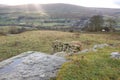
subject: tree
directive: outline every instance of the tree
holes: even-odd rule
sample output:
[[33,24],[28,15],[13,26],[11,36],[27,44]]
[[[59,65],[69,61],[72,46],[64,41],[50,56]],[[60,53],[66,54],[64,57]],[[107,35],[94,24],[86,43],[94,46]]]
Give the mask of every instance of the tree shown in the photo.
[[110,18],[106,20],[106,27],[110,28],[109,29],[109,31],[114,31],[114,26],[116,25],[116,21],[114,19]]
[[94,15],[96,16],[91,17],[89,21],[89,23],[87,29],[88,31],[92,31],[96,32],[97,31],[101,31],[103,26],[104,21],[102,16],[98,15]]

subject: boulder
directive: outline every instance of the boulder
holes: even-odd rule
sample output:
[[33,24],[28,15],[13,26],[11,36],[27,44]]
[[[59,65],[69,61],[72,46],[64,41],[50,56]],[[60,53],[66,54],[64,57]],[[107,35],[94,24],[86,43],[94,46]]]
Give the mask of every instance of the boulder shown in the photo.
[[4,61],[0,62],[0,80],[48,80],[52,77],[56,77],[57,72],[60,68],[63,63],[66,62],[66,59],[62,57],[54,56],[56,55],[51,55],[39,52],[26,52],[26,53],[18,55],[19,56],[14,57]]

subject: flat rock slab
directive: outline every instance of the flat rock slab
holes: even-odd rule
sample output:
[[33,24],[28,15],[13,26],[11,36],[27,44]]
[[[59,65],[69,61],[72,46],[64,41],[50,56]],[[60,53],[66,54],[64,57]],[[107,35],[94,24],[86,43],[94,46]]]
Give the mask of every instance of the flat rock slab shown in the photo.
[[59,57],[54,55],[50,55],[39,52],[34,52],[31,51],[24,53],[9,59],[4,61],[0,62],[0,80],[48,80],[52,77],[55,77],[57,73],[58,69],[60,69],[61,65],[65,62],[66,62],[66,59],[62,57]]

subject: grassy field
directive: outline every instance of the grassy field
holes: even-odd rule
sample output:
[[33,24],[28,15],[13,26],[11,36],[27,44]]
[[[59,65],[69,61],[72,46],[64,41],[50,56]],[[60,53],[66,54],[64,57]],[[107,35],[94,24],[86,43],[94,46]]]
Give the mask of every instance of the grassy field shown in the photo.
[[[120,36],[118,33],[117,35],[113,34],[104,34],[104,37],[103,34],[87,34],[86,33],[87,37],[91,35],[94,36],[89,39],[91,39],[100,42],[98,41],[105,43],[114,44],[114,47],[106,47],[102,49],[100,49],[96,52],[90,52],[83,54],[75,55],[66,57],[70,60],[70,62],[66,62],[59,71],[58,75],[56,79],[57,80],[120,80],[120,59],[114,59],[110,58],[111,51],[112,52],[120,52]],[[96,36],[96,40],[95,38]]]
[[39,51],[47,53],[52,53],[52,49],[51,44],[53,41],[57,39],[66,41],[72,40],[72,34],[70,33],[65,32],[49,31],[30,31],[26,32],[19,34],[4,36],[0,36],[0,61],[8,58],[19,54],[26,51]]
[[118,48],[109,48],[101,49],[97,52],[91,52],[84,54],[75,55],[71,57],[69,57],[67,58],[71,60],[71,62],[68,62],[63,65],[58,74],[57,79],[58,80],[120,80],[120,60],[118,59],[114,59],[110,58],[110,53],[114,51],[120,51],[120,47]]
[[[0,36],[0,61],[8,58],[19,54],[26,51],[39,51],[47,53],[52,53],[52,48],[51,46],[53,41],[56,40],[67,41],[65,42],[70,41],[76,41],[74,40],[81,41],[83,44],[83,48],[87,48],[91,47],[95,44],[107,43],[111,44],[115,44],[120,43],[120,38],[119,34],[100,34],[84,33],[79,33],[79,34],[77,33],[62,32],[56,31],[29,31],[19,34],[17,34],[5,36]],[[77,34],[77,36],[75,35]]]
[[74,41],[81,41],[83,46],[83,49],[92,47],[93,45],[98,44],[106,43],[115,46],[113,47],[107,47],[103,49],[100,49],[96,52],[91,52],[84,54],[75,55],[67,57],[67,58],[71,60],[71,62],[64,63],[58,74],[57,79],[58,80],[120,80],[120,64],[120,60],[110,58],[110,53],[114,51],[119,51],[120,53],[120,33],[80,33],[74,33],[55,31],[28,31],[20,34],[18,34],[3,36],[1,34],[0,39],[0,61],[4,60],[11,57],[19,54],[23,52],[30,51],[39,51],[44,52],[50,54],[52,54],[52,48],[51,46],[53,41],[56,40],[60,40],[65,42]]

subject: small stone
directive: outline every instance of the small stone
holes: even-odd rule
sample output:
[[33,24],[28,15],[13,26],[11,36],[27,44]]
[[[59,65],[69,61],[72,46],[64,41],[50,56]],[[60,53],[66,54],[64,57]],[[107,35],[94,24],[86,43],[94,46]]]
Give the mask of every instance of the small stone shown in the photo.
[[112,58],[120,59],[120,53],[118,52],[112,52],[111,55]]
[[94,45],[93,48],[94,49],[103,48],[109,46],[108,44],[96,44],[98,45]]
[[86,49],[79,52],[84,53],[85,53],[89,51],[89,49]]

